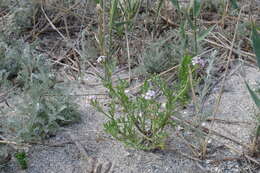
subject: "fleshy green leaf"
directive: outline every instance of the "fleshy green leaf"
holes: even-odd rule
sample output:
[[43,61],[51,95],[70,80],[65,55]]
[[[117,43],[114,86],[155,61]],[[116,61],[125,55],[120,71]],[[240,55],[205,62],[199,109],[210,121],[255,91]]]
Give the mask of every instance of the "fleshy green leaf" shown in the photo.
[[256,57],[258,64],[259,69],[260,67],[260,34],[257,32],[256,27],[257,26],[253,26],[252,29],[252,34],[251,39],[253,44],[253,48],[256,55]]

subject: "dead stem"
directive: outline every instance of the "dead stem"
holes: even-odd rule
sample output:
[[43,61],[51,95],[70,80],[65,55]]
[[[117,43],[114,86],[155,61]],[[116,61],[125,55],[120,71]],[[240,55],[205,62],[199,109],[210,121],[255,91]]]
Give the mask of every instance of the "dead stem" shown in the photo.
[[205,141],[202,147],[202,157],[205,157],[208,143],[209,136],[211,135],[213,126],[215,121],[214,120],[216,117],[219,107],[223,92],[224,92],[224,87],[228,72],[228,70],[229,64],[230,66],[232,52],[236,38],[238,27],[240,17],[242,12],[245,7],[244,5],[240,10],[237,22],[235,29],[233,38],[231,46],[231,50],[229,52],[227,59],[227,63],[226,63],[224,76],[223,78],[221,87],[218,98],[217,99],[214,111],[213,112],[213,120],[210,125],[209,132],[205,139]]

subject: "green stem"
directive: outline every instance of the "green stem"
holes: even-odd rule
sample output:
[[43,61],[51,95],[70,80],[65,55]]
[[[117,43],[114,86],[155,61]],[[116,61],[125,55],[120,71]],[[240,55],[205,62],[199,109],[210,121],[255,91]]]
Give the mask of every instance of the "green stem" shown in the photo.
[[194,40],[195,50],[195,54],[196,56],[198,52],[197,41],[197,21],[195,16],[194,21]]

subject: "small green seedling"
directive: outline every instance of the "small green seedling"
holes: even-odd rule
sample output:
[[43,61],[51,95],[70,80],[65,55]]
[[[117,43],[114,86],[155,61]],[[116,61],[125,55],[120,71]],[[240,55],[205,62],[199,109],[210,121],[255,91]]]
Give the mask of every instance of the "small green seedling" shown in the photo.
[[27,157],[25,152],[19,152],[15,154],[15,157],[22,169],[27,169],[28,167],[27,161]]

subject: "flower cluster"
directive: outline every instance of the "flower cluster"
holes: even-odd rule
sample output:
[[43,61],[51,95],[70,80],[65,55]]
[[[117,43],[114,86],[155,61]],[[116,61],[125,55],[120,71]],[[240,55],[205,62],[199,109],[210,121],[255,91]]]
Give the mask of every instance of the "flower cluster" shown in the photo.
[[142,96],[147,100],[150,100],[151,99],[155,96],[156,92],[152,90],[148,90],[146,94]]
[[193,66],[197,64],[201,66],[202,67],[204,67],[206,63],[205,60],[204,61],[201,57],[197,56],[193,58],[192,59],[192,64]]

